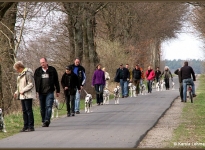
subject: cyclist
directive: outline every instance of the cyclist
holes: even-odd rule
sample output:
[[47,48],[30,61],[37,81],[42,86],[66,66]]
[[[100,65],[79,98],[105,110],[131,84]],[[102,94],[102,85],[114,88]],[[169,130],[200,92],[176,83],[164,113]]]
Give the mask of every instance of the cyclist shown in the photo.
[[[183,101],[186,102],[187,94],[186,95],[187,91],[187,85],[189,82],[192,86],[192,89],[193,97],[196,97],[195,90],[195,85],[193,81],[196,81],[195,74],[193,68],[190,66],[188,66],[188,61],[186,61],[185,60],[184,65],[181,69],[181,78],[183,85]],[[192,75],[192,79],[191,77]]]

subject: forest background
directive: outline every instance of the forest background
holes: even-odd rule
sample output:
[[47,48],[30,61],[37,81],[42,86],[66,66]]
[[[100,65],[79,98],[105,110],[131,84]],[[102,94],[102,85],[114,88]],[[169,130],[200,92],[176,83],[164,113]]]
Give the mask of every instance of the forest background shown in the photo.
[[196,29],[201,33],[199,36],[204,39],[204,30],[205,2],[159,2],[154,1],[152,2],[0,2],[0,95],[0,106],[4,111],[7,114],[20,110],[19,102],[12,97],[16,89],[16,80],[17,74],[13,68],[13,64],[18,60],[23,61],[25,65],[33,70],[40,66],[39,59],[44,56],[48,59],[48,63],[57,69],[60,81],[67,65],[72,64],[76,57],[80,58],[82,64],[85,68],[87,78],[85,88],[88,92],[94,94],[94,90],[91,86],[91,79],[96,66],[99,62],[108,71],[111,77],[110,90],[115,84],[113,81],[116,71],[120,63],[129,64],[132,69],[138,62],[145,71],[150,64],[155,69],[158,65],[162,71],[166,64],[172,69],[173,63],[180,63],[174,60],[171,65],[168,60],[166,62],[162,59],[163,53],[161,49],[161,43],[165,41],[176,37],[176,33],[180,32],[184,21],[189,20]]

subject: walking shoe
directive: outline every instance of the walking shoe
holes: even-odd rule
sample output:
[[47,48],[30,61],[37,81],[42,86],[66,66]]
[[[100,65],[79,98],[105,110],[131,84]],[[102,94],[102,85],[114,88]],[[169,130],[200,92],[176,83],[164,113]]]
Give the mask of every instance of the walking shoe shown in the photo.
[[76,111],[76,114],[80,114],[80,112],[78,111]]
[[124,98],[124,96],[121,97]]
[[68,112],[67,117],[70,117],[72,115],[69,113]]
[[193,93],[193,97],[196,97],[198,95],[194,94]]
[[28,128],[28,132],[35,131],[35,129],[33,128]]
[[72,116],[75,116],[75,113],[72,113]]
[[42,127],[49,127],[49,123],[50,124],[48,120],[47,120],[43,123]]
[[45,123],[46,127],[49,127],[50,122],[47,120],[43,123]]
[[19,131],[22,132],[27,132],[28,130],[28,128],[23,128]]

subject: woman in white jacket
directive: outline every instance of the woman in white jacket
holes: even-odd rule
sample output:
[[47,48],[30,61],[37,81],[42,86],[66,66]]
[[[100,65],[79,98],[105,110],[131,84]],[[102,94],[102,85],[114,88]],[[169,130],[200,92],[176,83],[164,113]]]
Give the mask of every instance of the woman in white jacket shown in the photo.
[[23,113],[24,126],[20,131],[20,132],[33,131],[34,131],[34,117],[32,107],[33,99],[35,99],[36,98],[35,83],[33,75],[33,71],[29,68],[26,68],[22,62],[21,61],[17,61],[14,65],[13,67],[19,74],[17,78],[17,89],[14,95],[14,98],[16,98],[19,100],[21,100],[22,109]]

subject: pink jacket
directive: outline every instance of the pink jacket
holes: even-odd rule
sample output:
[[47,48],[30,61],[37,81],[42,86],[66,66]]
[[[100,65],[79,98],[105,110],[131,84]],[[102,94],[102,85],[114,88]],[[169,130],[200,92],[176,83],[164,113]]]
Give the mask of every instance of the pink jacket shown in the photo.
[[151,71],[148,77],[148,69],[146,72],[146,76],[147,80],[153,80],[155,78],[155,74],[154,70]]

